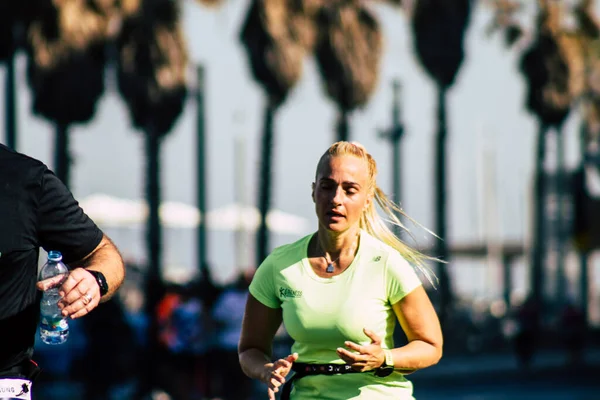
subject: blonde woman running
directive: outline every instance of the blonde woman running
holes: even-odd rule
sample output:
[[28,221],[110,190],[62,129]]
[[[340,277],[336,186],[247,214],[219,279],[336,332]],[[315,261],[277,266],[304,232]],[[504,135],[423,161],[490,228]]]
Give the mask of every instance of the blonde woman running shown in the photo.
[[[394,222],[400,223],[395,213],[402,213],[378,187],[376,181],[377,169],[375,161],[361,144],[338,141],[326,151],[318,163],[312,195],[318,220],[318,230],[294,243],[282,246],[274,250],[259,267],[251,284],[239,344],[239,357],[242,370],[250,377],[266,383],[270,400],[281,390],[281,399],[301,400],[328,399],[413,399],[413,385],[404,375],[437,363],[441,359],[443,339],[438,318],[414,267],[428,273],[423,263],[427,257],[405,245],[390,231],[375,209],[376,202]],[[292,353],[283,359],[271,360],[272,340],[282,321],[293,340]],[[401,347],[394,347],[393,334],[397,318],[409,342]]]

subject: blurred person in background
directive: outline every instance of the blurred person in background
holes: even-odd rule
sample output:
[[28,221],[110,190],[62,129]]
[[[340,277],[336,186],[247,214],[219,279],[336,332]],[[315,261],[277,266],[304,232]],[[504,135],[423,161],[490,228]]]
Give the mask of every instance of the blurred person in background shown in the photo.
[[[239,346],[239,358],[242,369],[250,377],[266,383],[269,399],[273,400],[282,387],[280,399],[371,399],[376,398],[413,399],[413,386],[405,375],[437,363],[441,359],[443,338],[437,315],[415,269],[430,274],[424,263],[429,258],[401,242],[386,225],[376,211],[376,202],[392,221],[402,226],[396,213],[405,215],[381,190],[376,183],[377,169],[375,161],[361,144],[337,141],[319,159],[311,192],[319,225],[317,231],[295,242],[275,249],[258,268],[250,286]],[[292,354],[277,360],[271,360],[273,338],[282,321],[293,341]],[[406,345],[396,348],[392,338],[397,319],[408,340]],[[296,373],[286,383],[286,377],[292,370]]]
[[528,369],[532,363],[536,350],[536,341],[539,340],[540,324],[540,312],[538,304],[533,296],[529,296],[525,301],[516,311],[517,330],[514,339],[514,346],[518,362],[521,368]]
[[160,348],[159,357],[156,367],[158,381],[153,383],[158,387],[163,389],[173,400],[196,400],[203,399],[208,395],[209,387],[208,370],[209,366],[207,358],[208,352],[212,345],[212,324],[207,305],[199,295],[198,284],[193,281],[185,284],[174,284],[167,286],[165,294],[160,301],[156,309],[159,328],[158,334]]
[[562,338],[567,354],[567,365],[574,367],[579,366],[584,362],[583,355],[583,351],[586,339],[586,319],[584,314],[580,308],[573,301],[569,301],[564,307],[561,314],[559,330],[562,334]]
[[[83,321],[83,330],[87,339],[87,344],[78,361],[78,365],[75,369],[74,374],[80,374],[84,387],[84,400],[105,400],[110,398],[111,391],[117,386],[133,381],[138,364],[138,352],[134,328],[128,323],[123,305],[119,298],[116,297],[101,305]],[[118,340],[113,339],[118,336]]]
[[238,277],[231,285],[225,286],[217,298],[212,310],[212,317],[215,324],[215,339],[213,351],[211,372],[212,378],[212,395],[223,400],[246,400],[252,398],[253,382],[242,371],[239,364],[237,348],[240,336],[244,311],[244,306],[247,300],[248,288],[254,274],[254,269],[248,269],[240,273]]
[[36,331],[39,319],[41,292],[36,290],[46,290],[51,283],[47,281],[37,282],[39,251],[40,247],[47,251],[57,250],[62,253],[65,264],[69,265],[70,273],[61,289],[62,299],[60,305],[63,315],[72,318],[79,318],[85,316],[97,307],[99,303],[110,299],[123,281],[125,272],[122,259],[117,249],[111,241],[82,210],[66,186],[41,162],[0,144],[0,219],[2,226],[0,233],[0,329],[3,339],[0,345],[0,387],[7,393],[14,393],[18,399],[29,399],[31,395],[31,383],[40,370],[32,359]]

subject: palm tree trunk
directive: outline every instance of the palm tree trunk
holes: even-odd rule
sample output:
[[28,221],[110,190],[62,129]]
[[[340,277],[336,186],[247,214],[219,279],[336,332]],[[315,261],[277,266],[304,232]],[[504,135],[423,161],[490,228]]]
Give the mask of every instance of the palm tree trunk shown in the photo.
[[159,218],[159,209],[161,197],[160,188],[160,138],[150,126],[145,134],[146,142],[147,169],[146,196],[149,213],[147,223],[147,249],[148,275],[151,277],[160,277],[161,269],[162,245],[161,241],[162,237],[162,228]]
[[[394,81],[392,86],[393,92],[392,117],[392,128],[390,134],[390,139],[392,147],[392,160],[393,166],[392,183],[394,202],[400,206],[402,201],[401,161],[401,149],[402,139],[404,135],[404,127],[401,118],[401,105],[400,92],[401,86],[399,81]],[[401,239],[402,231],[399,226],[394,226],[394,233]]]
[[206,237],[207,225],[206,214],[206,160],[207,156],[205,146],[205,120],[204,97],[204,67],[200,65],[197,69],[196,103],[197,111],[197,147],[196,151],[197,169],[197,204],[201,217],[197,232],[198,272],[202,274],[203,279],[210,279],[210,272],[208,267]]
[[348,112],[344,110],[340,110],[339,112],[337,124],[336,128],[337,138],[338,141],[349,141],[349,131]]
[[62,181],[65,186],[70,187],[70,172],[71,158],[69,148],[69,130],[66,124],[55,123],[55,153],[54,165],[56,176]]
[[266,222],[267,214],[270,208],[272,188],[272,167],[274,132],[274,118],[276,107],[269,102],[265,110],[262,142],[260,174],[259,202],[260,222],[257,233],[256,242],[257,249],[256,256],[256,266],[258,267],[267,256],[269,247],[269,234]]
[[536,156],[536,162],[534,180],[534,211],[533,226],[534,230],[533,234],[532,253],[532,277],[531,282],[532,294],[538,305],[541,305],[543,300],[544,276],[545,247],[544,239],[544,235],[546,231],[545,208],[545,197],[546,191],[544,167],[546,140],[546,136],[548,129],[547,125],[540,121],[537,141]]
[[5,83],[5,119],[6,139],[6,143],[9,148],[16,150],[17,146],[16,140],[17,136],[17,111],[16,84],[15,63],[16,61],[15,52],[13,52],[10,58],[5,61],[6,68]]
[[139,379],[138,387],[134,399],[143,400],[147,398],[155,384],[155,369],[158,353],[158,322],[156,312],[156,308],[164,292],[164,286],[161,278],[162,230],[159,218],[160,192],[160,138],[152,124],[148,125],[145,134],[146,160],[146,198],[149,212],[147,222],[146,243],[147,265],[145,280],[145,311],[149,321],[146,332],[147,346],[138,375]]
[[[446,156],[447,127],[446,112],[447,89],[443,85],[438,85],[438,108],[437,112],[438,126],[437,135],[435,139],[435,166],[434,170],[435,194],[435,233],[442,239],[436,241],[436,251],[435,256],[445,261],[449,260],[449,251],[447,241],[447,184],[446,173],[447,169]],[[441,318],[443,319],[447,310],[452,306],[452,291],[450,279],[445,263],[438,263],[438,273],[440,284]]]
[[588,327],[588,320],[589,298],[589,268],[588,264],[589,258],[589,254],[587,250],[580,250],[579,254],[580,268],[580,279],[579,283],[580,287],[580,308],[582,313],[584,317],[585,329],[589,328]]
[[565,165],[564,140],[562,128],[556,128],[557,144],[557,161],[555,177],[555,186],[554,188],[556,205],[555,232],[556,258],[557,262],[556,275],[556,294],[555,299],[558,304],[563,304],[567,287],[565,265],[565,253],[566,233],[567,225],[565,208],[567,205],[567,199],[568,193],[565,180],[566,175],[565,170]]

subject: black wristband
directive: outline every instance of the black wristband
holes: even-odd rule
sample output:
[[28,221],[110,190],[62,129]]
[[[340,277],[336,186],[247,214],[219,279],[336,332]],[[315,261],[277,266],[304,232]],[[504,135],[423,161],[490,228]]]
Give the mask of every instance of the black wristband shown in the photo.
[[109,288],[105,277],[101,272],[87,269],[87,271],[93,275],[99,287],[101,297],[107,294]]

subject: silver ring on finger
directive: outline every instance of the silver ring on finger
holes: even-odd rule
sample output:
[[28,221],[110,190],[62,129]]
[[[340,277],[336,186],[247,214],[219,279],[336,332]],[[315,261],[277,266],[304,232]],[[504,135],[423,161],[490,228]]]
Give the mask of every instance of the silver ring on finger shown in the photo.
[[82,296],[82,300],[85,306],[86,305],[87,305],[92,301],[93,297],[88,293],[87,293]]

